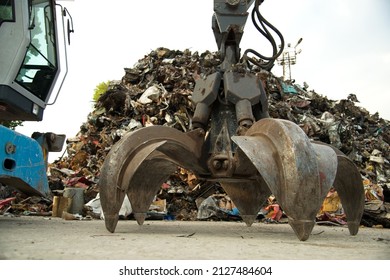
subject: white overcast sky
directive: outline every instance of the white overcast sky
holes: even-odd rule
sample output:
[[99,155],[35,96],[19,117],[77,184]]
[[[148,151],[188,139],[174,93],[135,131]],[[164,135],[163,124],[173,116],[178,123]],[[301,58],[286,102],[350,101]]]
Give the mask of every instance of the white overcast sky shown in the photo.
[[[73,19],[75,32],[71,38],[71,44],[68,50],[69,73],[56,103],[45,110],[43,122],[25,122],[23,127],[17,130],[29,136],[33,131],[52,132],[74,137],[92,109],[92,97],[95,86],[101,82],[111,80],[120,80],[124,74],[123,68],[132,67],[140,58],[159,47],[181,50],[188,49],[201,52],[208,50],[216,52],[217,48],[211,26],[211,19],[213,12],[213,0],[145,0],[141,1],[131,0],[77,0],[59,2],[70,10]],[[356,94],[360,102],[360,106],[367,109],[372,114],[378,111],[382,118],[390,120],[390,1],[386,0],[265,0],[261,7],[262,15],[280,30],[284,36],[286,42],[295,45],[299,38],[304,38],[298,48],[303,50],[297,57],[297,64],[292,67],[292,76],[298,84],[306,83],[317,92],[334,100],[346,98],[350,93]],[[269,45],[254,28],[249,17],[241,44],[242,51],[251,48],[265,54],[270,54]],[[281,66],[275,65],[272,72],[281,77],[282,71]],[[56,159],[60,154],[51,155]]]

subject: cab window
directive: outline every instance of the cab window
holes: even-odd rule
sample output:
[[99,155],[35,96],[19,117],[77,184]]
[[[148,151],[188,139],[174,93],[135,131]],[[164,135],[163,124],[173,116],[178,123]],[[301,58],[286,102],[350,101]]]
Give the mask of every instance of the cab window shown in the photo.
[[53,1],[47,0],[30,0],[30,27],[31,41],[26,53],[23,64],[16,78],[17,82],[26,88],[43,101],[47,98],[58,70],[57,59],[55,26]]

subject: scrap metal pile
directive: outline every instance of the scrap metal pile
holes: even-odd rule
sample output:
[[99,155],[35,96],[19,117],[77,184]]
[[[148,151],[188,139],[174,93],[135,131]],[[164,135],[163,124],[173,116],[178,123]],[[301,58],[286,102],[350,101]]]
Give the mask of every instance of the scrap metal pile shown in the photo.
[[[75,137],[67,139],[67,155],[50,165],[50,186],[53,193],[60,192],[66,187],[85,188],[85,203],[98,200],[98,192],[97,185],[100,169],[107,154],[112,146],[125,134],[145,126],[160,125],[169,126],[185,132],[191,128],[191,121],[194,111],[194,107],[191,97],[195,85],[195,81],[215,72],[221,62],[217,53],[207,52],[201,54],[187,50],[176,51],[160,47],[139,60],[133,68],[126,68],[122,80],[109,82],[107,91],[100,96],[86,122],[80,127],[80,131]],[[268,95],[269,113],[272,118],[288,119],[299,125],[310,138],[334,145],[352,159],[361,173],[366,195],[366,206],[361,224],[367,226],[377,226],[390,227],[390,197],[389,193],[390,181],[390,134],[389,121],[380,118],[378,114],[372,114],[357,105],[358,101],[356,96],[351,94],[345,99],[337,101],[330,100],[305,86],[300,86],[291,81],[284,81],[271,73],[254,67],[251,71],[259,77]],[[176,219],[180,220],[217,219],[235,220],[240,218],[234,203],[225,193],[218,183],[203,182],[188,171],[178,167],[177,171],[162,187],[150,209],[150,218]],[[317,223],[328,223],[345,224],[345,216],[336,191],[331,189],[317,217]],[[271,195],[268,205],[260,211],[258,218],[270,222],[281,222],[284,218],[283,211]],[[99,216],[90,206],[88,214]]]

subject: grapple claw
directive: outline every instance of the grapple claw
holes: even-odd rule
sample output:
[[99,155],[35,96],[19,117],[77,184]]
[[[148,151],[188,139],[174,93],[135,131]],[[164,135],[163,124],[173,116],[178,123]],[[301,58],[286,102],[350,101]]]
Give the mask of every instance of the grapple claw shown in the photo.
[[357,233],[364,206],[364,194],[359,173],[351,160],[334,148],[324,144],[311,142],[299,126],[289,121],[273,119],[262,119],[251,126],[244,136],[231,136],[237,147],[234,157],[235,169],[233,176],[216,177],[207,170],[207,160],[202,153],[203,134],[196,130],[186,134],[172,128],[157,126],[144,128],[128,134],[112,148],[102,168],[99,184],[103,211],[106,218],[106,228],[113,233],[118,221],[118,213],[126,194],[130,200],[135,218],[140,226],[144,223],[148,209],[161,185],[180,166],[190,170],[199,175],[212,180],[218,180],[236,205],[244,222],[249,226],[254,222],[260,209],[271,193],[275,195],[277,200],[289,218],[289,223],[299,239],[303,241],[308,239],[315,223],[315,219],[326,195],[333,184],[339,193],[347,215],[349,230],[352,235]]
[[339,196],[344,210],[346,215],[348,228],[351,235],[356,235],[359,229],[360,223],[364,210],[365,201],[364,188],[361,176],[358,170],[351,159],[344,154],[336,148],[332,147],[337,154],[338,164],[336,177],[334,182],[334,186]]
[[334,184],[335,189],[338,193],[346,215],[347,220],[347,224],[351,235],[356,235],[359,229],[360,223],[364,210],[365,201],[364,188],[361,177],[359,172],[351,160],[346,156],[342,154],[338,154],[338,166],[336,178]]
[[125,197],[125,192],[117,187],[116,184],[111,184],[104,179],[111,179],[109,178],[103,178],[103,180],[100,180],[100,184],[104,185],[105,187],[100,189],[100,199],[102,208],[104,204],[104,215],[105,225],[108,231],[114,232],[118,222],[119,218],[119,213],[120,209]]
[[202,174],[206,173],[205,169],[198,163],[200,155],[200,148],[202,147],[203,135],[200,131],[194,131],[189,134],[183,133],[173,128],[158,126],[153,126],[140,129],[126,135],[112,147],[102,167],[98,186],[100,190],[101,202],[104,215],[106,217],[106,227],[110,232],[114,232],[118,219],[118,213],[124,199],[126,193],[132,206],[133,212],[137,221],[141,226],[144,221],[147,212],[156,194],[163,182],[167,180],[174,172],[178,165],[195,171]]
[[313,227],[316,216],[328,191],[336,175],[337,159],[335,152],[330,148],[313,144],[298,125],[286,120],[268,119],[262,119],[254,124],[244,136],[235,136],[231,138],[254,165],[270,190],[275,196],[278,202],[292,222],[290,223],[299,239],[303,241],[307,239]]

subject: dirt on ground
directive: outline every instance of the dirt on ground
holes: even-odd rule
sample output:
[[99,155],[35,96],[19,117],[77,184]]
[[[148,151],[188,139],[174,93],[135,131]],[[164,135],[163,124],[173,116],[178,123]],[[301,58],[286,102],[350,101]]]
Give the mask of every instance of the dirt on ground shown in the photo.
[[390,229],[361,227],[357,236],[350,236],[348,228],[343,226],[332,226],[316,225],[307,241],[299,241],[288,224],[274,224],[256,223],[248,228],[243,222],[171,221],[157,221],[147,220],[143,226],[139,226],[134,220],[120,220],[115,232],[111,233],[106,230],[103,220],[65,220],[60,218],[23,216],[19,217],[12,217],[0,216],[0,259],[23,260],[123,260],[127,259],[138,260],[174,259],[181,260],[206,260],[211,259],[226,260],[230,259],[243,260],[316,260],[320,259],[327,260],[390,260]]

